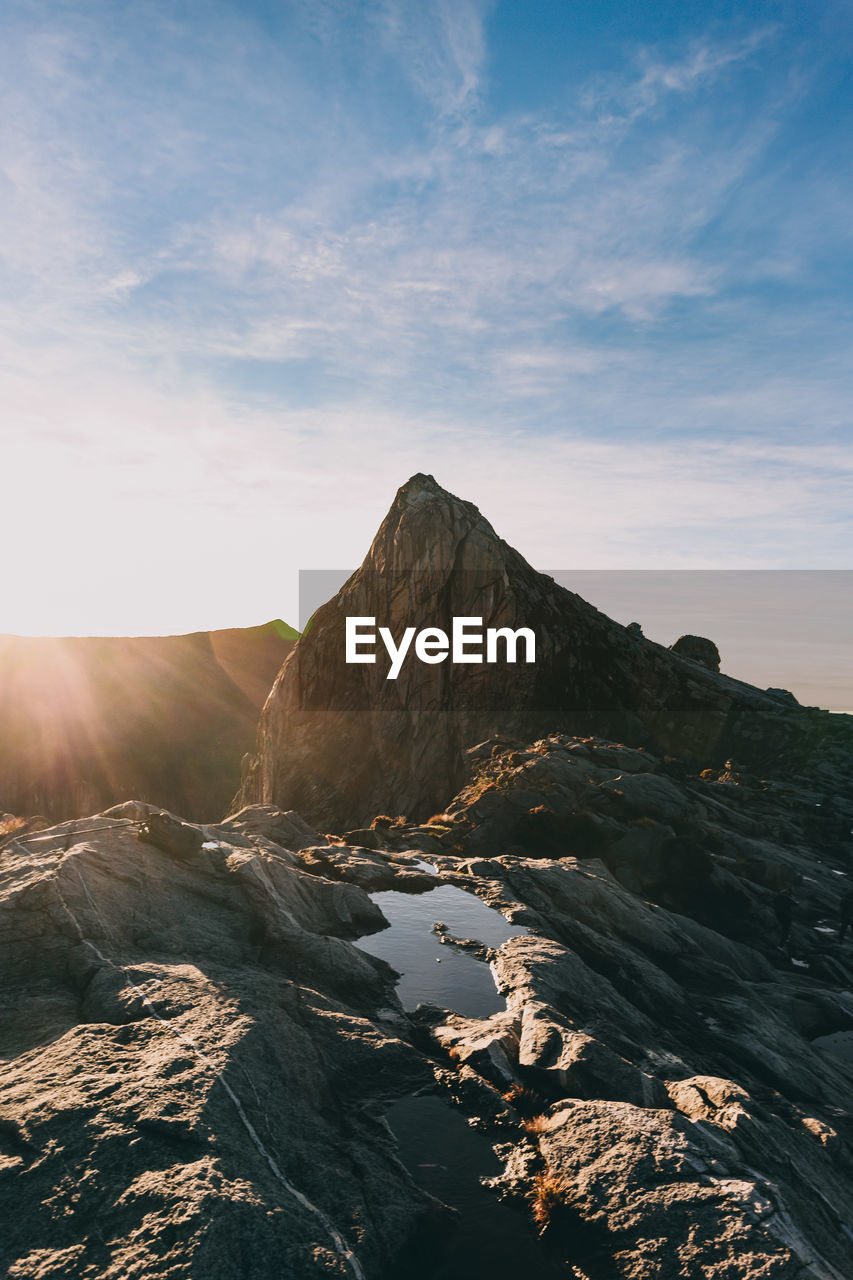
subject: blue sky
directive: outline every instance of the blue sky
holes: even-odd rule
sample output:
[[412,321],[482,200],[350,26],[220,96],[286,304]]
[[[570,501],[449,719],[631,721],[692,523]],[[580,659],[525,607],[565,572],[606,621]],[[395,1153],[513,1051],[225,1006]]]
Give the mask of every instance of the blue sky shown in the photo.
[[358,562],[400,482],[419,469],[474,502],[535,565],[587,568],[849,568],[850,561],[853,248],[851,244],[851,3],[479,3],[472,0],[315,0],[311,3],[7,3],[0,17],[0,405],[2,409],[4,582],[0,630],[34,633],[180,630],[296,616],[297,570]]

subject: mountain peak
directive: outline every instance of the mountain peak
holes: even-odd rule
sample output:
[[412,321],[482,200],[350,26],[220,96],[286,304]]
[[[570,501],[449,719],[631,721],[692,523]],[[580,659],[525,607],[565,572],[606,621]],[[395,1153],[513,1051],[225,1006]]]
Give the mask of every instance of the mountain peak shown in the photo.
[[389,511],[389,516],[396,510],[402,510],[427,504],[431,504],[437,508],[458,508],[465,511],[473,518],[483,519],[477,507],[473,504],[458,497],[439,484],[432,475],[424,473],[416,473],[399,488]]
[[402,499],[412,502],[417,501],[424,497],[436,494],[443,494],[447,492],[440,486],[432,475],[427,473],[416,473],[399,488],[397,496]]
[[[466,779],[467,749],[495,734],[528,740],[555,732],[596,735],[713,765],[731,756],[758,768],[764,760],[801,759],[823,732],[811,713],[785,706],[766,693],[719,674],[620,625],[534,569],[498,535],[477,507],[442,488],[430,474],[418,473],[401,486],[360,568],[315,616],[282,669],[262,714],[256,751],[240,797],[242,804],[261,803],[296,809],[315,824],[334,829],[357,826],[389,808],[417,819],[440,809]],[[388,655],[374,647],[372,657],[345,661],[348,619],[371,619],[397,643],[423,630],[450,636],[455,619],[479,619],[483,633],[533,632],[536,660],[510,660],[508,640],[499,660],[418,656],[415,646],[390,679]]]
[[385,518],[379,528],[359,572],[363,576],[371,573],[384,575],[406,573],[421,575],[421,586],[429,595],[450,572],[462,570],[492,573],[498,568],[503,569],[507,555],[516,556],[474,504],[464,500],[445,489],[430,475],[419,473],[410,478],[398,491]]

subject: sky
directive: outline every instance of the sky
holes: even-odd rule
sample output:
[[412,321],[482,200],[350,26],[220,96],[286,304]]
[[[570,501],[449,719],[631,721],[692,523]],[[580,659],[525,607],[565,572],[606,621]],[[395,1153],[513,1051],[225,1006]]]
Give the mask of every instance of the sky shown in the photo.
[[0,14],[0,633],[138,635],[297,619],[298,572],[359,563],[398,486],[419,470],[471,501],[535,566],[588,569],[844,569],[851,568],[853,205],[853,9],[849,0],[617,3],[613,0],[277,0],[5,3]]

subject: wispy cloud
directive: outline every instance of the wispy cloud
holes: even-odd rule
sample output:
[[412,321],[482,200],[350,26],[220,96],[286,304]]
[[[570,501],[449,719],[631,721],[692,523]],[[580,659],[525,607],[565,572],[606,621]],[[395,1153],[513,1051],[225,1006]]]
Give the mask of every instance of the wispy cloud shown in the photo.
[[[727,139],[718,147],[707,130],[675,129],[643,158],[625,160],[621,136],[602,130],[597,98],[565,133],[545,117],[479,120],[474,109],[484,61],[483,11],[477,4],[411,6],[387,0],[371,12],[388,46],[433,105],[438,129],[419,140],[338,157],[331,191],[324,165],[302,174],[298,196],[259,210],[256,180],[242,200],[220,200],[192,217],[164,218],[142,240],[128,241],[100,158],[74,134],[45,149],[38,144],[48,120],[24,117],[16,146],[31,162],[9,157],[5,166],[18,198],[5,237],[7,259],[57,325],[92,294],[129,304],[124,318],[111,311],[104,327],[125,323],[133,343],[174,351],[262,360],[319,358],[370,377],[372,350],[384,372],[396,346],[400,373],[427,359],[446,338],[473,371],[490,367],[489,345],[504,346],[508,331],[552,344],[555,325],[580,325],[585,314],[616,313],[632,324],[655,321],[674,301],[712,297],[732,282],[728,264],[697,242],[767,143],[768,121],[753,121],[732,148]],[[633,119],[662,93],[687,93],[747,57],[768,35],[759,32],[732,46],[696,45],[685,57],[667,64],[646,52],[640,77],[628,75],[621,91]],[[61,81],[60,95],[80,93],[80,80],[56,69],[62,39],[50,40],[49,81]],[[39,299],[36,280],[49,286]],[[467,119],[450,122],[466,106]],[[149,127],[144,112],[137,130]]]
[[654,110],[669,96],[690,94],[713,85],[723,76],[748,59],[771,39],[778,30],[777,25],[767,25],[751,31],[738,40],[699,38],[692,40],[681,56],[664,59],[655,48],[640,48],[636,54],[637,75],[629,78],[613,76],[594,79],[583,95],[584,106],[604,124],[630,124],[645,114]]
[[427,0],[414,6],[405,0],[380,0],[378,7],[378,28],[384,44],[399,60],[406,75],[437,111],[440,119],[444,120],[472,110],[477,106],[486,50],[483,22],[487,5],[478,0]]

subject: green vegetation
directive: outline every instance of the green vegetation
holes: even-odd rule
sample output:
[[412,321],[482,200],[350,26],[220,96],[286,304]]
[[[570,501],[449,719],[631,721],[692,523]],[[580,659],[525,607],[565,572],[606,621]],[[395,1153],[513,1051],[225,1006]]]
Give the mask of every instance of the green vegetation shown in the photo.
[[294,628],[280,619],[274,619],[268,625],[282,640],[295,641],[300,638],[300,633]]

